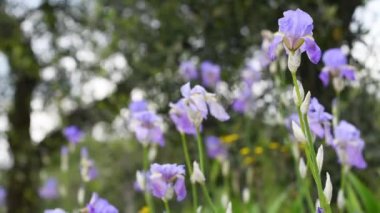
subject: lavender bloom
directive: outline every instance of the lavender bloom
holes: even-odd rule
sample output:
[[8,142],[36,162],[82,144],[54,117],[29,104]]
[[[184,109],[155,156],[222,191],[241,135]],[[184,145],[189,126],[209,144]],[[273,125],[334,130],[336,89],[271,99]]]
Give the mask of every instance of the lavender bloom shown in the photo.
[[154,196],[161,199],[169,200],[173,198],[174,192],[176,195],[177,201],[181,201],[185,198],[187,193],[185,183],[185,170],[184,165],[170,164],[164,164],[160,165],[155,163],[156,164],[152,164],[150,168],[149,185],[150,190],[153,195]]
[[6,194],[7,196],[6,189],[4,187],[0,186],[0,206],[1,206],[5,205],[6,201]]
[[59,197],[58,187],[58,183],[56,178],[50,178],[46,180],[44,184],[39,190],[39,194],[41,198],[48,200],[55,199]]
[[54,209],[48,209],[44,210],[44,213],[66,213],[66,211],[62,209],[58,208]]
[[335,149],[338,156],[341,164],[353,166],[360,169],[363,169],[367,167],[367,164],[362,154],[365,144],[363,140],[360,135],[360,131],[354,126],[346,121],[341,121],[338,125],[334,130],[334,139],[332,142],[330,141]]
[[134,101],[129,104],[129,109],[132,114],[135,113],[142,112],[148,110],[148,105],[146,101],[142,100],[138,101]]
[[253,99],[253,95],[251,89],[248,85],[243,85],[243,87],[239,92],[239,93],[238,97],[233,100],[232,109],[236,112],[240,113],[244,113],[248,111],[250,104],[250,103]]
[[284,17],[283,17],[278,20],[279,28],[279,32],[276,33],[270,46],[268,52],[269,56],[273,61],[276,57],[276,50],[278,46],[282,43],[287,53],[292,52],[301,53],[306,52],[311,62],[315,64],[319,62],[321,55],[321,51],[319,47],[316,43],[313,37],[313,20],[310,15],[303,11],[299,9],[295,10],[288,10],[283,13]]
[[202,82],[204,86],[209,87],[215,87],[216,85],[220,80],[220,73],[221,69],[220,66],[209,61],[205,61],[203,62],[202,62],[201,66]]
[[98,175],[98,173],[97,169],[93,160],[89,158],[89,156],[87,148],[83,147],[81,150],[81,151],[80,171],[82,179],[86,182],[88,182],[95,179]]
[[321,105],[315,97],[312,97],[310,103],[308,112],[309,124],[309,125],[312,131],[317,137],[322,138],[325,136],[325,130],[329,123],[333,117],[332,115],[326,112],[325,113],[325,108]]
[[93,193],[90,201],[87,205],[86,209],[88,213],[118,213],[118,210],[111,204],[105,199],[99,197],[97,193]]
[[197,85],[192,88],[190,87],[190,83],[187,83],[181,87],[181,93],[183,97],[183,101],[185,104],[187,112],[190,118],[194,125],[199,127],[203,119],[206,119],[209,113],[214,117],[221,121],[225,121],[230,118],[224,109],[222,105],[218,102],[215,94],[209,93],[201,86]]
[[[330,130],[330,122],[333,117],[332,115],[326,112],[325,113],[325,108],[321,105],[315,97],[311,98],[311,99],[307,115],[308,115],[308,119],[310,128],[313,134],[314,134],[320,139],[324,138],[328,139],[329,134]],[[297,114],[291,114],[287,120],[287,126],[290,130],[291,128],[291,121],[293,121],[300,125],[299,120],[299,118]]]
[[165,141],[164,139],[162,125],[163,123],[162,118],[153,112],[148,111],[144,111],[135,114],[133,120],[135,125],[133,126],[133,130],[138,141],[142,143],[144,145],[148,145],[149,143],[158,144],[161,146],[165,146]]
[[189,60],[190,61],[185,61],[181,62],[179,70],[180,75],[187,81],[194,80],[192,79],[197,79],[198,75],[196,65],[194,62]]
[[208,136],[206,139],[206,143],[207,153],[209,157],[215,159],[222,160],[227,158],[227,151],[226,149],[221,142],[218,137],[212,136]]
[[347,58],[340,48],[333,48],[328,50],[324,53],[324,54],[322,59],[325,65],[320,74],[319,77],[325,87],[328,86],[330,80],[330,76],[334,78],[338,78],[345,79],[352,81],[356,79],[355,73],[355,69],[347,64]]
[[80,128],[74,125],[72,125],[67,127],[66,127],[63,132],[66,138],[70,143],[75,144],[79,143],[82,139],[84,135],[84,133],[79,129]]
[[191,134],[196,134],[196,128],[189,117],[186,110],[186,106],[183,99],[182,99],[175,103],[176,104],[170,103],[171,110],[170,108],[169,114],[172,121],[173,121],[176,126],[177,130],[182,133]]
[[253,83],[258,81],[261,80],[261,72],[249,66],[242,70],[241,77],[244,83],[245,83],[249,86],[252,86]]

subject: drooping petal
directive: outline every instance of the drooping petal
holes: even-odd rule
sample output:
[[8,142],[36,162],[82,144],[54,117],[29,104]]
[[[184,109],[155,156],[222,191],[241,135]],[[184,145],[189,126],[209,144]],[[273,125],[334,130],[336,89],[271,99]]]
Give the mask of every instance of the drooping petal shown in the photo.
[[327,69],[328,68],[324,68],[320,73],[319,75],[319,79],[321,80],[324,87],[327,87],[329,83],[330,77],[330,75]]
[[303,48],[306,52],[308,56],[308,57],[312,63],[316,64],[320,61],[321,55],[321,50],[317,44],[316,44],[315,40],[310,37],[305,37],[304,40],[305,41],[303,47]]
[[276,59],[276,55],[277,49],[279,45],[282,41],[283,39],[283,35],[281,34],[276,34],[273,39],[268,49],[268,55],[271,60],[275,60]]
[[177,201],[181,201],[186,198],[187,193],[185,184],[185,180],[183,176],[181,175],[179,176],[178,176],[174,186],[174,190],[176,194],[177,200]]
[[210,109],[210,111],[211,115],[218,119],[218,120],[223,121],[229,120],[230,117],[225,110],[222,105],[217,102],[215,97],[210,99],[209,98],[207,102]]
[[158,174],[152,174],[150,177],[150,188],[153,195],[158,198],[164,198],[169,187],[167,183],[163,180],[162,175]]
[[350,66],[342,66],[341,69],[341,77],[342,77],[348,80],[353,81],[356,79],[355,72],[354,68]]

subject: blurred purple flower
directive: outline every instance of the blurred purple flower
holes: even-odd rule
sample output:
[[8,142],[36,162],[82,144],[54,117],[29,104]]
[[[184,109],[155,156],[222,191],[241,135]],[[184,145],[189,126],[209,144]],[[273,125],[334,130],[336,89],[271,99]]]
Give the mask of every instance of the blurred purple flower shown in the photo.
[[278,20],[279,30],[275,35],[271,44],[268,51],[269,56],[273,61],[276,57],[276,51],[278,46],[282,43],[287,52],[294,52],[301,53],[306,52],[311,62],[315,64],[319,62],[321,55],[321,51],[319,47],[316,43],[313,37],[313,20],[310,15],[303,11],[299,9],[295,10],[288,10],[283,13],[284,17],[283,17]]
[[202,82],[204,86],[214,88],[216,85],[220,80],[220,73],[221,69],[220,66],[209,61],[206,61],[202,62],[201,66]]
[[218,101],[215,94],[209,93],[201,86],[197,85],[192,88],[190,87],[190,83],[187,83],[181,87],[181,93],[183,97],[183,103],[185,104],[186,110],[190,119],[195,126],[200,126],[203,119],[206,119],[209,113],[214,117],[221,121],[225,121],[230,118],[223,107]]
[[83,131],[80,130],[79,127],[75,126],[76,125],[73,125],[66,127],[63,132],[64,134],[64,135],[69,142],[73,144],[76,144],[81,141],[84,135]]
[[0,186],[0,206],[4,206],[6,202],[6,197],[7,193],[5,188],[2,186]]
[[[308,119],[310,128],[313,134],[315,134],[319,139],[326,138],[326,141],[327,140],[330,133],[330,121],[332,120],[333,116],[325,111],[325,109],[318,101],[315,97],[311,98],[311,99],[308,111]],[[289,116],[286,123],[288,129],[291,129],[291,121],[293,121],[300,125],[299,120],[298,114],[294,113]]]
[[41,198],[48,200],[55,199],[59,197],[58,186],[58,182],[56,178],[50,177],[52,178],[47,179],[43,185],[39,190],[39,194]]
[[310,103],[308,113],[309,125],[312,131],[316,136],[320,138],[324,138],[325,134],[325,129],[326,125],[328,125],[333,117],[332,115],[326,112],[325,113],[325,108],[321,105],[315,97],[312,97]]
[[218,137],[214,136],[208,136],[206,139],[206,143],[207,153],[210,158],[221,160],[226,159],[228,154],[226,149],[221,142]]
[[66,213],[66,211],[60,208],[55,208],[57,209],[48,209],[44,210],[44,213]]
[[133,124],[132,130],[135,134],[136,137],[138,141],[145,145],[150,144],[148,143],[158,144],[161,146],[165,146],[165,142],[163,132],[163,122],[162,118],[155,113],[150,111],[145,111],[137,113],[133,116],[133,120],[134,126]]
[[88,213],[118,213],[118,210],[111,204],[105,199],[99,197],[97,193],[93,193],[91,199],[89,203],[87,204],[86,209]]
[[144,100],[140,100],[138,101],[134,101],[129,104],[129,109],[131,113],[132,114],[145,111],[148,110],[148,103]]
[[334,130],[334,140],[329,142],[334,147],[339,158],[341,164],[353,166],[360,169],[363,169],[367,167],[367,164],[364,158],[362,153],[365,146],[364,140],[360,137],[360,131],[354,126],[346,121],[341,121],[338,125]]
[[244,83],[245,83],[249,86],[252,86],[253,83],[258,81],[261,80],[261,72],[253,68],[253,67],[248,66],[242,70],[241,77]]
[[189,81],[195,79],[197,79],[198,75],[196,65],[193,61],[189,60],[190,61],[185,61],[181,62],[179,70],[180,75],[185,79],[183,80]]
[[170,164],[164,164],[160,165],[155,163],[156,164],[152,164],[150,168],[149,185],[150,190],[153,195],[158,198],[168,200],[172,199],[175,192],[177,201],[181,201],[186,198],[187,193],[185,183],[185,170],[184,165]]
[[171,119],[174,123],[178,131],[182,133],[191,134],[196,134],[196,128],[192,122],[191,121],[188,115],[186,110],[186,106],[183,99],[182,99],[175,103],[176,104],[170,103],[171,110],[170,108],[169,114]]
[[253,95],[250,86],[246,85],[243,85],[243,86],[239,91],[237,98],[234,99],[232,105],[232,109],[236,112],[240,113],[244,113],[247,112],[250,106],[251,101],[253,100]]
[[80,171],[82,179],[86,182],[91,181],[97,178],[98,174],[98,171],[95,165],[95,162],[89,157],[88,150],[85,146],[81,150],[81,151]]
[[340,48],[333,48],[326,51],[323,56],[323,61],[325,65],[320,74],[319,77],[325,87],[328,86],[330,80],[330,76],[333,78],[339,78],[346,79],[352,81],[356,79],[355,73],[355,69],[347,64],[347,58]]

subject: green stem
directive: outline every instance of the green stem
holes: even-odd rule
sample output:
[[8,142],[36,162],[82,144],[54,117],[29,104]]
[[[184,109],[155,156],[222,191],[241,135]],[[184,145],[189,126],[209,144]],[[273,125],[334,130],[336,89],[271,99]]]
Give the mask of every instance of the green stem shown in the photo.
[[[185,157],[186,166],[187,166],[188,173],[189,177],[191,175],[193,170],[192,168],[191,161],[189,155],[189,153],[187,145],[186,136],[182,133],[180,133],[181,137],[182,144]],[[198,202],[196,185],[193,183],[192,182],[191,187],[192,192],[193,208],[194,212],[196,212],[198,206]]]
[[334,116],[333,117],[333,126],[336,127],[338,123],[339,119],[339,108],[340,96],[340,92],[337,92],[336,94],[336,98],[335,98],[332,111]]
[[[327,213],[331,213],[331,209],[329,204],[328,203],[324,194],[321,179],[319,174],[318,167],[316,161],[316,156],[313,144],[313,140],[308,122],[308,120],[307,115],[303,116],[300,110],[300,106],[298,104],[297,109],[299,116],[301,127],[302,131],[303,129],[304,135],[306,132],[307,140],[308,140],[306,148],[306,155],[308,163],[307,164],[312,174],[315,183],[317,187],[318,195],[322,207],[326,212]],[[299,86],[296,77],[296,72],[291,72],[292,74],[292,78],[298,100],[302,100],[301,98]]]
[[201,184],[201,187],[205,197],[213,212],[217,212],[215,207],[212,201],[207,188],[205,185],[206,184]]
[[[145,189],[144,196],[146,204],[150,207],[149,208],[150,212],[154,213],[155,211],[154,202],[153,202],[151,194],[146,190]],[[143,168],[145,173],[148,169],[149,164],[148,153],[148,146],[143,145]]]
[[202,140],[200,133],[199,128],[197,128],[196,133],[197,142],[199,158],[201,171],[204,173],[205,166],[204,159],[203,143]]
[[171,212],[169,206],[168,201],[164,199],[163,202],[165,207],[166,213],[170,213]]

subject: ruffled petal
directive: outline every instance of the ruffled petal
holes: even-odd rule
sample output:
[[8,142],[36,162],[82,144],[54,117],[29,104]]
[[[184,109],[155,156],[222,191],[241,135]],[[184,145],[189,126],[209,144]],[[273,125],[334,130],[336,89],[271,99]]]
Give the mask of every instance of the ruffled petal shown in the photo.
[[222,105],[217,102],[213,97],[211,100],[208,100],[208,107],[209,105],[211,115],[215,117],[216,118],[221,121],[225,121],[229,119],[230,117],[226,112]]
[[341,77],[342,77],[348,80],[354,81],[356,79],[355,70],[353,67],[349,66],[345,66],[341,67]]
[[181,95],[184,97],[189,97],[190,95],[191,88],[190,83],[190,82],[189,82],[185,84],[181,87],[180,92],[181,90]]
[[321,55],[321,50],[314,40],[315,39],[313,39],[309,37],[305,37],[304,40],[305,42],[303,46],[305,47],[303,48],[306,52],[308,56],[308,57],[312,63],[316,64],[320,61]]
[[168,185],[161,177],[156,175],[157,174],[152,174],[150,180],[150,188],[153,195],[158,198],[164,198],[166,194],[167,190],[169,186]]

